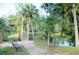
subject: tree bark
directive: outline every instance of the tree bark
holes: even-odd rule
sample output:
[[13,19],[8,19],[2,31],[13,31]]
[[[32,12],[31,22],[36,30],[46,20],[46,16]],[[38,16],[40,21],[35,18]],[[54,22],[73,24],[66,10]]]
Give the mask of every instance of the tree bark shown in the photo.
[[73,4],[73,8],[72,12],[73,14],[74,24],[75,36],[75,46],[78,47],[79,46],[78,39],[78,28],[76,15],[76,11],[75,4]]
[[18,40],[21,41],[21,37],[20,39],[21,33],[20,32],[18,33],[19,37]]
[[49,42],[49,37],[48,35],[47,42],[48,47],[50,43]]
[[2,39],[2,33],[0,31],[0,43],[2,43],[3,39],[2,41],[3,37]]
[[31,24],[32,32],[32,36],[34,41],[34,30]]
[[22,16],[21,28],[21,38],[20,38],[22,41],[23,37],[23,24],[24,18]]
[[37,30],[38,32],[37,37],[39,40],[40,36],[40,31],[38,26]]
[[32,22],[31,18],[29,18],[29,22],[31,26],[32,33],[32,37],[34,41],[34,31]]
[[4,33],[2,29],[2,41],[4,41]]
[[29,41],[29,18],[27,21],[27,38]]

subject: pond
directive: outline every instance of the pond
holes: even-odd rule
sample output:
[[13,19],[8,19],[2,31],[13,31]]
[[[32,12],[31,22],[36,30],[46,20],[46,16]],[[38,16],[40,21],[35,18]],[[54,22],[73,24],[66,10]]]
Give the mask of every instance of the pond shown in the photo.
[[69,42],[67,41],[63,41],[65,42],[60,42],[56,43],[56,46],[74,46],[74,43]]
[[57,46],[74,46],[74,43],[72,42],[68,42],[70,41],[64,40],[62,41],[57,38],[55,39],[53,39],[54,45]]

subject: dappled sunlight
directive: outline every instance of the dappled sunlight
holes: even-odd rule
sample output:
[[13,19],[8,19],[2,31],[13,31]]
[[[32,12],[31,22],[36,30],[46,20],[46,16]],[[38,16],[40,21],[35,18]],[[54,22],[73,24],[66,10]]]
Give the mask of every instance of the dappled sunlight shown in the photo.
[[10,35],[9,34],[8,38],[18,38],[19,36],[19,34],[17,33],[15,33]]

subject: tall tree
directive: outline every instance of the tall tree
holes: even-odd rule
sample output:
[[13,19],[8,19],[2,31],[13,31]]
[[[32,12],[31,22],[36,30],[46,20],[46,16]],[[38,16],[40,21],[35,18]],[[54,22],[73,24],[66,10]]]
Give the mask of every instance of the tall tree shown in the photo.
[[5,19],[4,18],[0,18],[0,42],[4,41],[4,31],[6,30],[6,26],[7,26],[5,22]]
[[[65,20],[67,20],[67,17],[68,17],[69,21],[72,24],[72,27],[73,27],[73,23],[74,23],[74,29],[76,30],[74,32],[75,32],[75,45],[76,45],[76,48],[78,46],[78,28],[77,28],[78,26],[77,26],[77,16],[76,13],[78,12],[78,4],[75,4],[75,7],[74,4],[70,3],[70,4],[67,4],[65,3],[65,4],[60,4],[59,2],[58,4],[53,4],[53,3],[46,3],[41,6],[44,8],[45,11],[48,12],[50,15],[55,16],[56,18],[60,18],[60,21],[62,25],[61,27],[63,28],[61,29],[61,33],[65,33],[68,32],[69,35],[72,35],[73,32],[73,29],[71,30],[71,32],[68,32],[68,28],[71,28],[69,27],[67,28],[65,25],[67,24]],[[72,10],[74,11],[72,12]],[[77,10],[76,9],[77,9]],[[66,30],[67,29],[67,30]],[[70,34],[71,33],[71,34]]]
[[20,8],[20,12],[24,19],[27,20],[27,36],[29,40],[29,32],[31,28],[32,36],[33,40],[34,38],[34,30],[33,26],[32,19],[35,15],[36,12],[37,14],[37,10],[34,5],[29,3],[29,4],[24,3],[22,4],[18,4],[19,8]]
[[78,27],[77,20],[76,11],[76,7],[74,2],[72,6],[73,6],[72,14],[73,13],[74,24],[75,36],[75,46],[78,47],[79,46],[79,42],[78,33]]

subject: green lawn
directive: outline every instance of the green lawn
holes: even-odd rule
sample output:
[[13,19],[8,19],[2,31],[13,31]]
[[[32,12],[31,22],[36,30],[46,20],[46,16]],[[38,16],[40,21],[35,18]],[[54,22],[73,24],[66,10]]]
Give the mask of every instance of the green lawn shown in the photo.
[[64,47],[62,46],[58,47],[60,46],[54,47],[55,46],[49,47],[46,45],[45,45],[43,40],[37,40],[33,43],[36,45],[40,47],[40,48],[47,49],[49,53],[53,54],[66,55],[79,55],[79,47]]
[[40,47],[46,46],[45,45],[44,40],[36,40],[35,39],[34,44]]
[[19,37],[18,33],[16,33],[9,35],[8,38],[15,38]]
[[18,41],[19,37],[19,34],[17,33],[9,33],[7,36],[8,41],[13,40],[14,40]]
[[14,40],[12,39],[18,40],[19,36],[19,34],[14,32],[5,32],[4,35],[4,39],[5,41]]
[[22,46],[21,49],[20,47],[18,51],[14,50],[16,49],[12,47],[7,47],[9,46],[2,48],[0,48],[0,55],[29,55],[28,51]]

